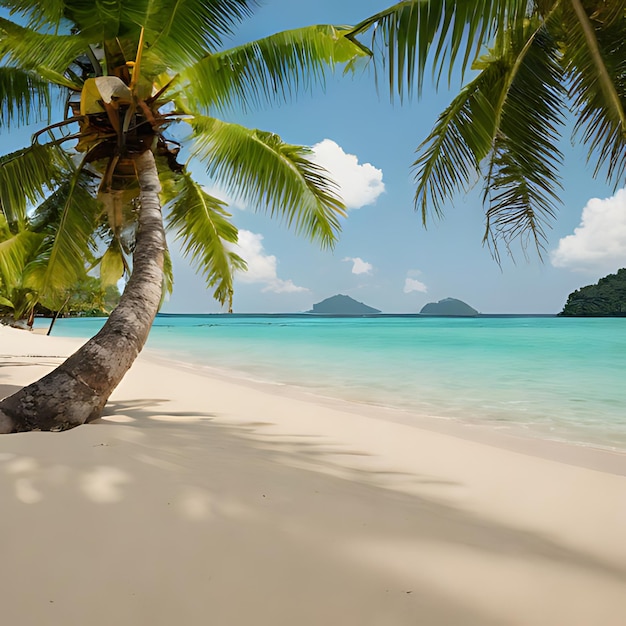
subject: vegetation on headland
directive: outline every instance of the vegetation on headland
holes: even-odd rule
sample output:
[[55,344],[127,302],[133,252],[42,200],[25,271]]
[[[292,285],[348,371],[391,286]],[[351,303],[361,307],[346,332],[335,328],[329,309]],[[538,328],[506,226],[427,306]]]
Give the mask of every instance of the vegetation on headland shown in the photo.
[[603,317],[626,317],[626,268],[621,268],[617,273],[608,275],[594,284],[583,287],[570,294],[560,316]]

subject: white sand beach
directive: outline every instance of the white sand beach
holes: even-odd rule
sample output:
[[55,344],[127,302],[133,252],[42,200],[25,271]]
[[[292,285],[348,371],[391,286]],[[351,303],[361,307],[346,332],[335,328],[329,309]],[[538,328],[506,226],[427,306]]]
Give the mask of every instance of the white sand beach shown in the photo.
[[[382,410],[299,395],[283,387],[250,383],[168,364],[144,352],[114,394],[100,421],[63,433],[29,433],[0,436],[0,610],[6,626],[163,626],[179,625],[251,626],[519,626],[624,626],[626,622],[626,454],[527,440],[514,442],[456,425],[392,419]],[[76,348],[78,340],[42,336],[0,326],[0,398],[46,373]]]

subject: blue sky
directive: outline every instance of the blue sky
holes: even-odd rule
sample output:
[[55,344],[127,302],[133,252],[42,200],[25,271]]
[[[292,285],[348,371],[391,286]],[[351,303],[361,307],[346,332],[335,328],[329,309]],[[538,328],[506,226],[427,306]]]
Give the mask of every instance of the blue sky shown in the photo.
[[[246,114],[233,114],[230,120],[279,134],[286,142],[314,146],[316,157],[341,184],[349,212],[342,224],[342,236],[333,251],[320,251],[314,244],[293,234],[283,225],[234,200],[231,207],[234,222],[240,230],[240,254],[249,261],[249,274],[237,276],[234,299],[234,312],[298,312],[310,309],[314,303],[340,292],[388,313],[417,313],[424,304],[447,297],[460,298],[483,313],[554,313],[560,310],[570,292],[626,265],[626,191],[616,192],[601,176],[594,181],[584,147],[573,147],[567,134],[561,148],[564,153],[562,206],[548,236],[548,254],[542,263],[531,250],[527,260],[519,249],[514,262],[504,257],[500,268],[482,243],[484,215],[479,188],[448,203],[443,221],[431,222],[426,231],[413,208],[414,185],[410,169],[416,149],[460,85],[436,93],[428,84],[420,101],[391,104],[383,87],[378,94],[371,72],[360,73],[352,77],[337,76],[329,80],[326,89],[299,96],[294,102]],[[312,2],[265,0],[255,16],[243,24],[234,43],[258,38],[280,30],[318,23],[352,24],[392,4],[391,0],[319,0]],[[212,300],[202,277],[197,277],[172,244],[175,278],[174,293],[164,307],[165,312],[220,312],[220,306]],[[193,173],[214,193],[227,198],[204,174],[201,167],[192,164]]]
[[[242,251],[250,266],[250,272],[236,281],[234,307],[236,312],[295,312],[309,310],[314,303],[340,292],[386,312],[418,312],[425,303],[448,297],[460,298],[485,313],[558,313],[570,292],[626,264],[626,236],[611,243],[592,230],[605,230],[605,222],[626,225],[626,196],[602,204],[589,225],[561,251],[559,268],[548,254],[543,263],[531,252],[527,260],[518,249],[514,262],[504,257],[501,269],[482,245],[484,216],[479,189],[449,204],[444,221],[431,223],[426,231],[413,208],[414,186],[410,170],[415,148],[426,137],[441,110],[455,93],[426,88],[422,100],[402,105],[392,104],[383,88],[378,94],[371,73],[361,73],[353,78],[339,76],[325,87],[288,104],[234,118],[237,122],[278,133],[285,141],[314,146],[321,143],[327,168],[344,182],[344,197],[351,208],[335,250],[325,252],[250,208],[233,208],[234,220],[241,231]],[[280,30],[318,23],[352,24],[392,4],[386,0],[320,0],[310,3],[287,0],[266,0],[254,18],[244,24],[238,34],[243,42]],[[567,155],[563,169],[563,205],[549,235],[548,251],[558,250],[560,240],[573,235],[591,198],[612,198],[615,190],[601,178],[594,180],[583,147],[573,148],[567,135],[561,150]],[[220,311],[191,269],[176,258],[175,291],[165,311]]]

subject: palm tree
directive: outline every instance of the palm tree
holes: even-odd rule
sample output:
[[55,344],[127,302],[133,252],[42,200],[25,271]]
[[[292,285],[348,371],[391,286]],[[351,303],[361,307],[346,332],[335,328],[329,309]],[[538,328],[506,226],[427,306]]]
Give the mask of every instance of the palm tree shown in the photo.
[[[86,256],[82,273],[77,272],[65,289],[44,290],[40,281],[49,262],[56,235],[59,229],[70,187],[69,183],[63,183],[26,217],[11,228],[4,213],[0,212],[0,313],[9,310],[12,321],[18,325],[26,324],[31,328],[37,305],[53,311],[60,311],[73,297],[82,284],[89,282],[100,291],[108,287],[106,272],[101,271],[101,280],[89,276],[88,271],[97,264],[94,255]],[[9,155],[3,159],[7,161],[17,155]]]
[[83,274],[88,259],[106,246],[98,261],[107,283],[129,275],[124,295],[101,331],[54,371],[0,403],[0,432],[66,429],[98,418],[109,396],[142,349],[162,298],[163,285],[172,285],[161,208],[166,208],[167,226],[182,243],[184,251],[223,305],[232,299],[233,272],[246,268],[244,260],[231,250],[238,234],[224,203],[208,194],[177,160],[184,128],[191,155],[205,164],[207,174],[228,190],[275,215],[299,232],[327,247],[335,242],[344,208],[325,172],[308,159],[309,149],[283,142],[277,135],[247,128],[213,117],[237,107],[249,108],[284,99],[324,78],[326,67],[352,62],[365,52],[344,36],[344,29],[323,25],[288,31],[227,50],[219,48],[241,20],[252,14],[256,0],[56,0],[44,3],[33,0],[0,0],[0,4],[19,16],[16,22],[0,18],[0,110],[6,127],[47,116],[61,99],[64,118],[34,134],[32,145],[0,160],[0,209],[11,232],[17,237],[27,220],[28,208],[60,188],[64,199],[58,227],[48,254],[29,275],[39,298],[53,297]]
[[431,67],[436,86],[444,76],[450,82],[453,72],[459,69],[463,77],[471,67],[470,79],[439,117],[432,131],[418,148],[413,166],[416,181],[415,208],[420,211],[425,226],[429,215],[442,216],[443,205],[455,195],[482,180],[486,210],[485,240],[499,260],[498,243],[502,242],[510,254],[512,241],[519,240],[525,250],[528,243],[534,243],[540,256],[546,244],[545,230],[555,216],[559,200],[561,154],[557,145],[569,113],[574,115],[573,139],[580,140],[588,149],[588,157],[595,165],[595,176],[602,171],[615,186],[623,185],[626,165],[626,0],[405,0],[361,22],[349,36],[355,40],[369,35],[378,73],[387,75],[392,96],[421,95],[426,70]]
[[25,267],[36,255],[42,240],[32,232],[25,230],[15,233],[10,232],[5,216],[0,212],[0,319],[8,320],[13,324],[17,324],[21,321],[27,319],[34,307],[34,293],[25,285]]

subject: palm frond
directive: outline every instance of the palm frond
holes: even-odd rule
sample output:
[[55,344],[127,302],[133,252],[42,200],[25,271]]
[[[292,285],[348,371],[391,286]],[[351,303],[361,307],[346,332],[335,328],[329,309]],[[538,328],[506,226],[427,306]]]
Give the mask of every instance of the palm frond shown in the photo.
[[119,242],[114,238],[102,257],[99,264],[100,270],[100,281],[103,288],[116,284],[123,277],[125,270],[125,260]]
[[25,222],[26,210],[29,204],[35,205],[41,202],[51,188],[65,177],[70,164],[66,156],[55,144],[34,145],[0,157],[0,210],[5,216],[9,224]]
[[[575,134],[580,134],[589,151],[589,159],[595,161],[595,175],[606,165],[608,177],[616,186],[624,184],[626,169],[626,22],[624,18],[626,7],[624,2],[607,3],[592,15],[587,15],[582,4],[577,1],[563,7],[564,62],[576,117]],[[611,13],[611,4],[621,7],[621,12]]]
[[173,267],[170,250],[167,247],[164,251],[163,278],[163,284],[161,304],[162,305],[165,299],[173,293],[174,284]]
[[80,88],[62,75],[66,70],[80,55],[84,53],[89,42],[79,35],[69,35],[43,34],[21,26],[3,18],[0,18],[0,58],[3,58],[4,64],[38,72],[42,77],[58,84]]
[[499,241],[503,241],[509,253],[512,240],[519,239],[524,249],[532,241],[541,257],[546,241],[545,228],[550,226],[555,217],[556,208],[560,203],[560,182],[558,171],[562,161],[562,155],[557,146],[565,110],[565,91],[562,85],[563,75],[560,63],[560,47],[540,22],[536,31],[531,21],[516,31],[509,31],[503,54],[490,62],[500,63],[507,58],[508,87],[499,112],[499,123],[489,160],[488,171],[484,181],[484,195],[490,206],[486,214],[486,227],[484,241],[490,244],[497,258]]
[[300,91],[309,89],[316,84],[323,84],[329,68],[337,64],[345,64],[367,55],[363,47],[346,38],[347,29],[328,25],[318,25],[283,32],[221,52],[209,55],[183,71],[180,78],[185,84],[185,92],[191,106],[196,110],[208,112],[216,107],[223,110],[239,106],[244,109],[258,106],[267,102],[284,101]]
[[50,85],[34,73],[11,67],[0,67],[0,125],[8,129],[13,125],[20,126],[45,119],[49,122],[49,114],[51,103]]
[[229,248],[227,244],[235,244],[237,240],[237,229],[229,219],[230,215],[225,209],[225,203],[207,194],[186,172],[177,177],[175,198],[166,206],[168,227],[176,233],[176,237],[182,241],[182,251],[191,261],[197,270],[205,276],[208,287],[215,288],[213,295],[222,305],[232,297],[234,271],[245,269],[245,262]]
[[491,72],[484,72],[468,84],[441,114],[431,132],[417,150],[419,156],[413,164],[417,186],[414,202],[416,210],[420,210],[423,224],[427,224],[429,212],[432,211],[437,218],[443,216],[443,204],[461,190],[467,190],[480,176],[480,163],[491,150],[496,121],[493,103],[485,95],[491,91],[491,84],[494,80]]
[[326,170],[309,160],[310,149],[285,143],[275,134],[254,130],[208,117],[196,116],[191,123],[194,134],[194,144],[193,154],[205,163],[207,173],[222,184],[227,192],[269,212],[271,217],[280,217],[297,232],[319,242],[324,246],[333,246],[340,228],[339,217],[345,216],[345,208],[337,193],[337,187],[327,176]]
[[1,6],[11,9],[11,15],[17,14],[21,17],[20,22],[25,23],[28,27],[38,30],[42,28],[57,29],[63,19],[66,1],[64,0],[46,0],[44,3],[39,0],[2,0]]
[[51,229],[45,254],[41,254],[27,269],[26,285],[36,291],[44,299],[54,299],[55,295],[71,287],[85,272],[85,268],[91,261],[95,247],[94,239],[100,208],[94,197],[89,184],[84,177],[79,168],[65,186],[61,188],[55,199],[60,205],[60,213],[58,217],[58,225]]
[[375,69],[377,73],[387,74],[391,94],[397,93],[401,98],[406,94],[421,93],[427,65],[432,64],[433,76],[441,76],[446,67],[449,81],[457,59],[461,60],[461,69],[463,73],[477,57],[484,46],[490,44],[495,33],[523,21],[527,14],[530,3],[517,0],[408,0],[398,3],[368,18],[356,26],[349,36],[353,38],[363,37],[371,30],[370,44],[376,64],[379,54],[383,64]]
[[[0,306],[9,308],[10,309],[14,309],[14,305],[12,301],[2,295],[0,295]],[[2,287],[0,283],[0,292]]]
[[44,235],[24,230],[0,242],[0,282],[5,285],[7,289],[21,284],[25,266],[32,259],[43,242]]
[[[101,42],[109,38],[114,38],[123,34],[120,30],[124,6],[129,3],[122,0],[44,0],[2,0],[2,5],[11,9],[11,14],[19,15],[28,27],[43,32],[67,32],[71,27],[74,32],[78,30],[88,34],[95,41]],[[132,3],[137,5],[137,0]],[[146,1],[151,4],[150,0]]]
[[233,33],[234,27],[245,18],[251,16],[257,4],[256,0],[222,0],[218,3],[214,0],[161,0],[157,3],[153,0],[138,0],[122,3],[122,14],[125,21],[132,22],[145,29],[145,35],[150,53],[159,57],[167,67],[177,70],[201,58],[208,52],[216,50],[221,44],[224,37]]
[[3,241],[11,237],[13,234],[6,219],[6,218],[2,212],[0,212],[0,241]]
[[544,228],[554,216],[554,205],[559,202],[554,188],[558,185],[557,169],[562,157],[554,146],[564,111],[564,92],[560,86],[561,72],[556,45],[548,35],[541,21],[528,21],[499,38],[490,54],[473,65],[481,73],[464,88],[443,113],[427,139],[418,149],[419,156],[415,163],[417,188],[415,202],[425,224],[430,209],[439,217],[442,213],[443,203],[460,190],[467,190],[483,175],[485,180],[485,203],[489,203],[485,238],[492,246],[497,258],[497,241],[501,239],[509,246],[513,239],[529,235],[539,246],[544,234]]

